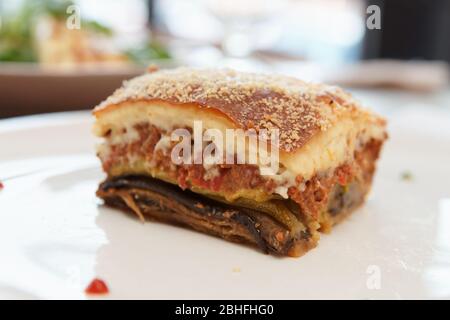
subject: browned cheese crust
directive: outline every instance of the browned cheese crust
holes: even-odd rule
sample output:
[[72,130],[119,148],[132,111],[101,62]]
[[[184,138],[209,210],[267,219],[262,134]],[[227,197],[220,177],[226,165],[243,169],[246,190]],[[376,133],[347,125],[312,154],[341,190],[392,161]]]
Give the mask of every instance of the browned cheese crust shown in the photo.
[[325,85],[308,83],[295,78],[285,76],[248,73],[243,73],[227,69],[221,70],[179,68],[172,70],[151,72],[126,82],[107,99],[94,109],[95,117],[100,117],[104,113],[120,107],[125,102],[148,101],[159,101],[188,106],[194,105],[225,116],[237,126],[245,130],[250,129],[272,129],[276,128],[280,130],[280,150],[287,152],[292,152],[302,147],[318,132],[325,130],[342,117],[365,117],[376,123],[383,125],[385,121],[362,108],[351,96],[339,88]]

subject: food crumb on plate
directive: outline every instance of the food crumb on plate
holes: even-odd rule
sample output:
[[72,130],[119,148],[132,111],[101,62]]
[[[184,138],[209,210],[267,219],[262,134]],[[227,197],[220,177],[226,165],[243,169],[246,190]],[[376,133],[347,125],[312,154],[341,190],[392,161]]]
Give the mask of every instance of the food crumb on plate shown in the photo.
[[240,273],[241,272],[241,268],[237,267],[234,267],[232,270],[233,273]]
[[109,292],[108,286],[106,284],[103,280],[97,278],[93,280],[92,280],[85,290],[85,293],[88,294],[93,295],[108,294]]
[[405,171],[401,173],[401,180],[405,181],[409,181],[413,180],[413,176],[411,172],[407,171]]
[[4,186],[2,182],[0,180],[0,191],[4,189]]

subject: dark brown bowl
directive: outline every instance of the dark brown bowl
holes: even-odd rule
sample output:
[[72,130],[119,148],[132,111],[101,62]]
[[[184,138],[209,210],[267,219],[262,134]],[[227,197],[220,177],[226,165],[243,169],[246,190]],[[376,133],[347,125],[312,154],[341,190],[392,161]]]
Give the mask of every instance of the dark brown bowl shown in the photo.
[[22,115],[51,112],[85,109],[91,109],[114,91],[122,82],[143,72],[145,68],[134,66],[114,67],[103,65],[83,66],[74,70],[64,70],[56,68],[43,68],[36,64],[8,63],[0,63],[0,118]]

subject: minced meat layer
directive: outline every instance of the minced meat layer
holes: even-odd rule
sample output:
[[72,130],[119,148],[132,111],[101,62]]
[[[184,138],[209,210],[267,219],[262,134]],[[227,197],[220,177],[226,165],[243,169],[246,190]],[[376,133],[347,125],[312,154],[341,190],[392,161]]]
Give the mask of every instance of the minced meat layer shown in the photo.
[[[225,164],[206,169],[202,164],[186,164],[176,165],[172,163],[170,156],[171,149],[176,142],[171,143],[167,148],[154,149],[163,136],[169,134],[149,124],[139,124],[134,127],[140,137],[128,143],[118,144],[110,144],[106,154],[100,154],[104,171],[108,173],[116,166],[125,166],[138,159],[165,173],[183,189],[200,189],[220,194],[233,194],[242,190],[260,190],[269,195],[277,197],[274,193],[275,189],[278,185],[270,176],[261,176],[257,166],[246,164],[237,164],[233,165]],[[297,203],[300,209],[299,215],[302,214],[319,221],[323,219],[322,213],[327,207],[330,194],[334,186],[338,184],[344,187],[356,179],[369,187],[375,167],[375,161],[378,157],[382,141],[372,140],[354,154],[354,162],[341,165],[332,172],[317,174],[306,182],[299,176],[295,179],[296,185],[287,187],[289,198]]]

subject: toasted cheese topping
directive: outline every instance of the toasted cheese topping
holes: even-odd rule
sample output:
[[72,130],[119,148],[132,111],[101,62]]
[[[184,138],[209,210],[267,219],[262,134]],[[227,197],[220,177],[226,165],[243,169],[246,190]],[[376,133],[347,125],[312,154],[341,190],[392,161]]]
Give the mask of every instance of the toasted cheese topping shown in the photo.
[[[351,96],[338,88],[325,85],[308,83],[291,77],[250,73],[244,73],[226,69],[221,70],[180,68],[171,70],[152,72],[125,82],[123,86],[94,110],[94,114],[99,118],[116,109],[133,102],[165,102],[168,110],[176,104],[182,106],[195,106],[217,116],[219,114],[230,121],[234,126],[245,130],[253,128],[257,130],[278,128],[280,132],[279,150],[289,153],[294,153],[303,147],[315,136],[330,129],[344,117],[355,121],[362,121],[370,126],[384,127],[384,120],[361,108]],[[160,103],[155,103],[151,105],[163,105]]]

